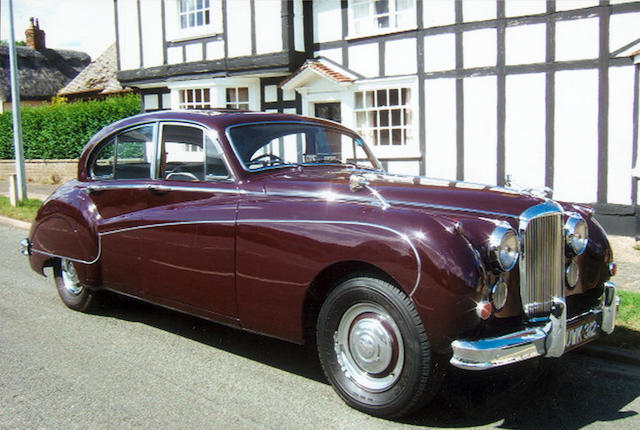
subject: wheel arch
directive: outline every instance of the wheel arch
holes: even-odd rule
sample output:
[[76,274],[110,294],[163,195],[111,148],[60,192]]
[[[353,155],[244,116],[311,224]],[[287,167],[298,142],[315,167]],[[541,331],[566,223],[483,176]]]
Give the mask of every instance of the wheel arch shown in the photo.
[[335,263],[323,269],[312,281],[307,291],[304,299],[302,317],[303,333],[304,337],[303,340],[305,344],[311,345],[315,345],[315,335],[317,318],[321,307],[330,292],[338,285],[348,279],[359,276],[369,276],[383,280],[397,286],[402,290],[399,283],[388,273],[376,265],[367,262],[356,260],[349,260]]

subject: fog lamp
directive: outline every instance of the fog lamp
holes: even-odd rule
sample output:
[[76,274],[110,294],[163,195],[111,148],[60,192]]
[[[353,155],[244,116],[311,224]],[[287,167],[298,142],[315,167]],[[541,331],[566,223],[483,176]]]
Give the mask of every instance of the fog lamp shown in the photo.
[[579,269],[577,264],[575,260],[571,260],[566,269],[566,283],[568,288],[572,289],[577,285],[579,278]]

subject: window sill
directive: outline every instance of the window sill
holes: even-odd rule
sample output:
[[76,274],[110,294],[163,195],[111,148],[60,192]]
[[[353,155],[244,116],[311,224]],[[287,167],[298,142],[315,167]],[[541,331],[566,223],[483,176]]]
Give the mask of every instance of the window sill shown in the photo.
[[351,41],[352,40],[364,39],[372,37],[390,34],[400,33],[405,32],[414,31],[418,29],[417,24],[412,26],[404,27],[405,28],[384,29],[377,31],[369,33],[363,34],[354,34],[350,33],[346,36],[345,40]]
[[216,37],[221,35],[221,32],[218,32],[211,29],[204,29],[200,32],[188,32],[180,33],[177,35],[166,40],[170,43],[180,42],[193,41],[197,41],[198,39],[202,39]]

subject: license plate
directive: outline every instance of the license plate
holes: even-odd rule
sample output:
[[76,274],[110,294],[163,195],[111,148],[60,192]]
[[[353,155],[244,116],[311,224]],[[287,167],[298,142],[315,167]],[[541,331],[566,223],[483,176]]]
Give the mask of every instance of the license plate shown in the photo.
[[577,324],[572,326],[567,329],[567,336],[566,349],[568,350],[577,347],[598,336],[599,332],[599,325],[594,315],[593,316]]

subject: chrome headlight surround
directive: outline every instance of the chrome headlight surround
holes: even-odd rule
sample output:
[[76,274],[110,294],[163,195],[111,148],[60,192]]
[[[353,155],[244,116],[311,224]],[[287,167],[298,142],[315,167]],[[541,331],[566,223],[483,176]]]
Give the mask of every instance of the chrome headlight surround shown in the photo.
[[517,233],[506,223],[497,226],[490,235],[488,248],[489,258],[494,270],[499,273],[503,272],[507,272],[514,268],[518,260],[520,253],[520,242]]
[[583,217],[576,213],[571,213],[564,226],[566,248],[569,256],[577,256],[583,254],[586,249],[588,242],[588,226]]

